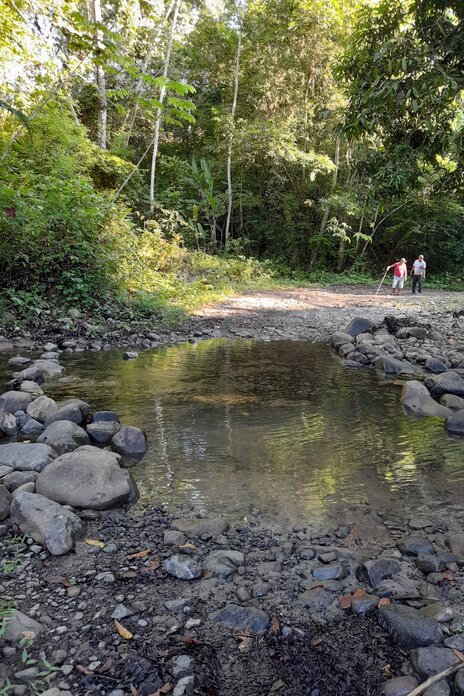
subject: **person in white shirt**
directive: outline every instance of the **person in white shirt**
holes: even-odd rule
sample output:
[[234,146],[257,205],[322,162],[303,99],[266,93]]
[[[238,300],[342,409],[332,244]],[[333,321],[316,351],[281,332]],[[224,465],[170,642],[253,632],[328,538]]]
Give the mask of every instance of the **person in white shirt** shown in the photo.
[[415,294],[417,287],[420,294],[422,291],[422,282],[425,278],[426,272],[426,263],[423,255],[419,255],[418,259],[414,263],[412,267],[411,273],[412,281],[412,293]]

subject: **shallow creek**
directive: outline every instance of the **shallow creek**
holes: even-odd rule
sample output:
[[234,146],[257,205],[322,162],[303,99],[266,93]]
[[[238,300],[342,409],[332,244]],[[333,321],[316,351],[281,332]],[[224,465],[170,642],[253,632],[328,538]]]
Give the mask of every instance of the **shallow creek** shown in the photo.
[[93,410],[115,410],[124,424],[144,428],[150,445],[146,458],[133,469],[143,499],[172,508],[180,503],[238,520],[259,510],[268,522],[287,525],[361,523],[364,533],[375,533],[378,512],[403,519],[407,514],[440,512],[464,510],[464,441],[446,436],[441,420],[406,418],[400,406],[401,385],[382,380],[372,369],[350,370],[342,367],[325,344],[302,342],[260,342],[220,339],[143,352],[137,360],[123,361],[121,352],[64,354],[59,359],[66,368],[65,378],[46,382],[46,394],[58,400],[79,397],[89,402]]

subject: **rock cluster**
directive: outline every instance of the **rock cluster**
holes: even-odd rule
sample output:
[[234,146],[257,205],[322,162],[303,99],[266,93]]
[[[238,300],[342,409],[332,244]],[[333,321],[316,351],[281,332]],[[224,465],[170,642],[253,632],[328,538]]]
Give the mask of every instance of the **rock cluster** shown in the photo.
[[386,318],[380,326],[375,326],[370,320],[360,318],[352,320],[344,329],[336,332],[332,335],[331,344],[341,357],[345,366],[351,368],[370,366],[386,377],[403,378],[404,384],[401,399],[404,412],[409,416],[438,418],[444,420],[445,429],[452,435],[464,435],[464,343],[453,337],[446,337],[424,326],[409,325]]
[[[0,438],[4,439],[0,447],[0,521],[11,517],[11,522],[23,533],[55,555],[65,554],[72,549],[83,530],[81,520],[73,510],[100,510],[116,507],[136,499],[137,488],[128,470],[122,468],[126,458],[131,461],[143,457],[147,448],[146,436],[139,428],[121,425],[117,414],[108,411],[91,414],[89,404],[79,399],[73,399],[61,404],[46,396],[39,384],[62,373],[63,368],[58,361],[57,357],[44,357],[29,364],[29,359],[17,355],[9,362],[27,368],[13,374],[12,389],[0,395]],[[57,348],[53,344],[44,347]]]

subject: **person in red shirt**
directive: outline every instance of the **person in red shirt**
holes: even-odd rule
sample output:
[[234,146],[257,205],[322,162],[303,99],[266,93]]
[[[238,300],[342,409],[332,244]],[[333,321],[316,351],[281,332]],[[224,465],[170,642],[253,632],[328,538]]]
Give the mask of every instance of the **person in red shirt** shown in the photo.
[[408,274],[407,269],[407,263],[405,258],[401,258],[401,260],[387,267],[387,272],[393,267],[393,275],[392,290],[393,294],[399,295],[404,286],[404,283],[407,278]]

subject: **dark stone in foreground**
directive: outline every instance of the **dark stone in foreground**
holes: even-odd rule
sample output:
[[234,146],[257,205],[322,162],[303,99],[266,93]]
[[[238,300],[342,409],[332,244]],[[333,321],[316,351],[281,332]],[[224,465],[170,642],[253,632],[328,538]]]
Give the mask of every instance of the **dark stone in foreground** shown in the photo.
[[368,584],[375,589],[379,586],[384,578],[388,578],[397,573],[401,570],[401,565],[394,559],[382,558],[371,560],[366,562],[357,568],[356,573],[357,579]]
[[399,550],[405,555],[410,556],[418,556],[421,554],[433,554],[434,550],[433,545],[427,537],[416,535],[412,535],[404,539],[399,542],[398,545]]
[[345,328],[343,332],[353,337],[355,337],[362,333],[369,332],[374,326],[373,322],[368,319],[360,317],[357,317],[350,321],[346,328]]
[[414,671],[423,679],[425,679],[461,662],[451,648],[429,647],[422,647],[411,651],[410,658]]
[[447,431],[460,436],[464,435],[464,410],[459,410],[461,411],[457,411],[448,417],[445,422],[445,427]]
[[383,691],[383,696],[407,696],[412,690],[418,686],[418,682],[414,677],[410,676],[404,676],[391,679],[384,684]]
[[380,607],[378,611],[378,620],[381,626],[389,632],[392,636],[402,647],[409,648],[416,648],[429,646],[439,644],[443,641],[443,635],[440,627],[436,621],[425,616],[415,608],[396,604],[392,604],[384,607]]
[[262,610],[252,607],[247,607],[231,604],[223,608],[210,614],[209,617],[213,623],[221,623],[231,629],[242,631],[249,631],[254,634],[260,634],[265,632],[269,625],[269,616]]

